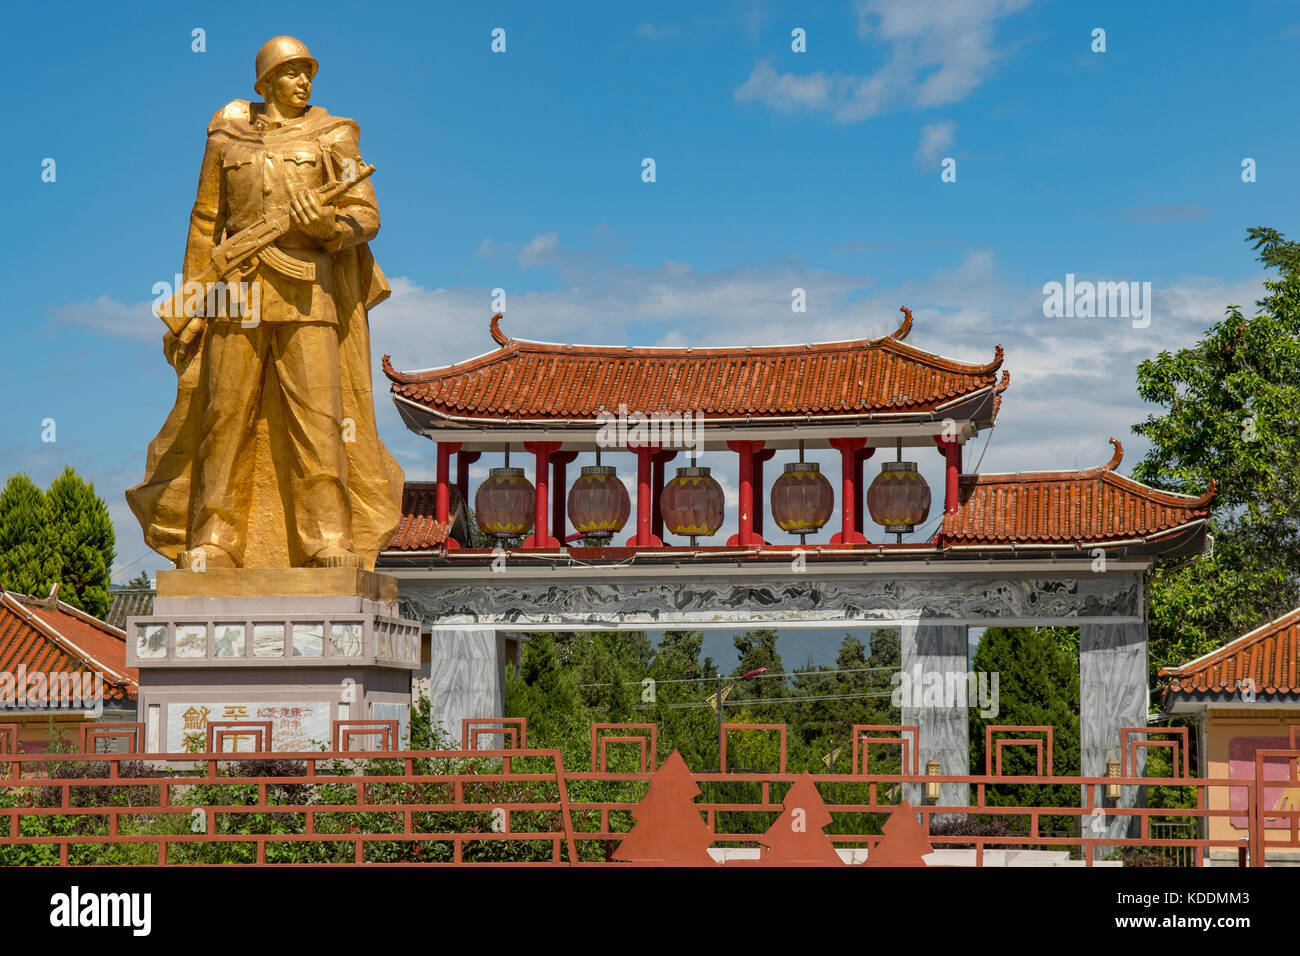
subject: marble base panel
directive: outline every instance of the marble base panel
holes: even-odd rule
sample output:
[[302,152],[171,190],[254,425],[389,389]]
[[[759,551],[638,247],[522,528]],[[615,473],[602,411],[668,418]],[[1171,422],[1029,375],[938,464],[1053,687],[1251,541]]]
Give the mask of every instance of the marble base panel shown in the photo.
[[[504,709],[504,638],[491,628],[466,628],[454,630],[434,630],[431,635],[428,679],[432,719],[459,747],[461,739],[463,719],[501,717]],[[480,746],[487,748],[495,746],[491,738],[480,739]]]
[[[1081,772],[1083,776],[1106,776],[1108,759],[1124,760],[1121,750],[1121,729],[1125,727],[1146,727],[1149,708],[1147,630],[1145,624],[1110,625],[1084,624],[1080,632],[1080,722]],[[1109,816],[1098,817],[1105,829],[1104,835],[1087,817],[1083,823],[1093,835],[1121,838],[1137,832],[1137,818]],[[1104,788],[1099,786],[1094,794],[1093,807],[1130,807],[1145,805],[1144,787],[1123,787],[1119,800],[1103,800]],[[1128,770],[1130,775],[1141,775],[1145,768],[1145,750],[1139,747],[1137,751],[1137,768]]]
[[[965,690],[968,667],[968,639],[966,626],[928,625],[903,625],[900,635],[902,690],[901,724],[919,726],[919,771],[925,774],[928,761],[938,760],[943,775],[969,774],[969,707],[948,705],[966,703],[959,698],[936,703],[923,692],[932,675],[942,675],[943,685]],[[969,784],[941,783],[939,801],[925,801],[923,784],[904,784],[904,797],[915,806],[935,802],[946,805],[969,805]],[[918,674],[923,683],[917,687]]]

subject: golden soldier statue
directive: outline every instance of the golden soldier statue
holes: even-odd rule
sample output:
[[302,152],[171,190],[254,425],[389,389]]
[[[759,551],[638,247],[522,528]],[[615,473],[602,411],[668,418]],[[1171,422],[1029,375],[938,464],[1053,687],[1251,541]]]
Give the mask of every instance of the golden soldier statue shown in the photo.
[[213,115],[184,259],[184,287],[160,314],[169,327],[163,348],[179,377],[176,405],[149,450],[146,480],[126,494],[151,546],[183,567],[371,567],[398,522],[403,480],[401,470],[377,436],[372,396],[367,311],[389,295],[389,287],[366,246],[381,224],[369,172],[360,157],[358,124],[308,104],[318,64],[301,41],[283,36],[268,41],[256,55],[256,90],[266,102],[234,101]]

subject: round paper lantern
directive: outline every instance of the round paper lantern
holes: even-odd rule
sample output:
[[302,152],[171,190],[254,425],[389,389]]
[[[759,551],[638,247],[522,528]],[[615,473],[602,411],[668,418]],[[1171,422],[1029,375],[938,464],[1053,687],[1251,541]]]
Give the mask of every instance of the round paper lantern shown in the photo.
[[629,495],[623,483],[617,478],[616,469],[610,465],[582,466],[580,477],[574,482],[567,496],[567,511],[575,529],[585,537],[605,541],[621,530],[629,518],[631,507]]
[[724,497],[722,489],[707,467],[685,467],[676,469],[676,476],[663,487],[660,499],[660,508],[665,527],[673,534],[695,537],[712,535],[722,526],[724,515]]
[[773,519],[779,528],[788,533],[802,535],[814,533],[824,526],[831,516],[834,506],[834,492],[831,484],[820,471],[817,462],[795,462],[786,464],[783,472],[773,484],[770,497]]
[[882,463],[882,469],[868,489],[867,502],[869,512],[873,520],[884,527],[887,532],[900,534],[912,532],[915,526],[924,522],[928,516],[931,503],[930,487],[919,473],[915,462],[899,461]]
[[535,515],[536,500],[534,486],[525,476],[523,469],[514,467],[490,468],[489,477],[479,485],[475,495],[475,520],[482,531],[491,536],[503,539],[516,538],[527,534],[532,528]]

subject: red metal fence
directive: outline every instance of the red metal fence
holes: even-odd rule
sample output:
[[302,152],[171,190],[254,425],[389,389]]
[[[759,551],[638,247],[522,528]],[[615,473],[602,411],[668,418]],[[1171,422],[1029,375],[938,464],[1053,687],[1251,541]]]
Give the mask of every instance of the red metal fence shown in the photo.
[[[459,750],[395,751],[396,725],[390,721],[339,721],[333,731],[333,750],[304,753],[274,752],[268,724],[211,724],[204,753],[142,754],[142,725],[87,725],[79,753],[13,754],[17,734],[0,724],[0,864],[358,864],[475,863],[565,865],[608,862],[631,828],[659,760],[657,727],[652,724],[593,724],[588,769],[567,768],[559,750],[529,748],[524,720],[466,720]],[[989,853],[1010,848],[1064,851],[1083,866],[1132,846],[1182,856],[1199,866],[1212,848],[1236,855],[1242,839],[1209,836],[1212,820],[1243,815],[1228,805],[1228,787],[1247,793],[1249,863],[1265,864],[1265,820],[1268,853],[1300,849],[1300,752],[1292,732],[1291,749],[1259,752],[1255,779],[1191,779],[1188,769],[1186,734],[1134,727],[1123,732],[1121,776],[1053,776],[1051,727],[989,727],[982,775],[919,774],[915,726],[855,726],[852,772],[810,775],[829,817],[824,831],[845,857],[869,856],[908,784],[914,793],[937,793],[936,783],[968,783],[971,805],[941,805],[928,799],[910,808],[934,849],[973,848],[973,865],[986,865]],[[764,830],[783,812],[783,797],[802,775],[787,771],[784,726],[728,724],[723,727],[722,768],[689,772],[702,794],[684,813],[700,813],[716,847],[736,856],[762,846]],[[778,766],[771,772],[726,770],[728,739],[762,733],[779,740]],[[1187,795],[1188,807],[1120,807],[1112,796],[1155,786]],[[1173,777],[1136,776],[1136,755],[1143,746],[1170,749]],[[1034,786],[1070,787],[1080,796],[1075,806],[1033,805],[1016,794]],[[1284,797],[1273,807],[1262,802],[1264,761],[1287,760],[1288,781],[1268,780]],[[870,773],[871,747],[899,749],[905,773]],[[1010,747],[1033,752],[1034,775],[1006,773],[1003,757]],[[1196,836],[1161,835],[1178,821],[1195,828]],[[1116,818],[1131,820],[1126,835],[1114,835]],[[242,740],[257,744],[257,752],[236,752]]]

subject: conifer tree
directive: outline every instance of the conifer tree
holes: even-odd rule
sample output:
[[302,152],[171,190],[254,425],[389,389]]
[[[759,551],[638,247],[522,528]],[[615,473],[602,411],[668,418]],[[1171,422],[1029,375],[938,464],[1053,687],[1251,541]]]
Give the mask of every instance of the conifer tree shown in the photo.
[[49,516],[50,531],[59,562],[60,600],[97,617],[102,617],[108,612],[110,572],[115,557],[113,528],[106,504],[95,492],[93,484],[86,482],[70,466],[52,483],[46,493]]
[[0,496],[0,586],[8,590],[26,594],[45,596],[59,579],[60,561],[51,526],[49,506],[44,493],[24,472],[10,476]]

